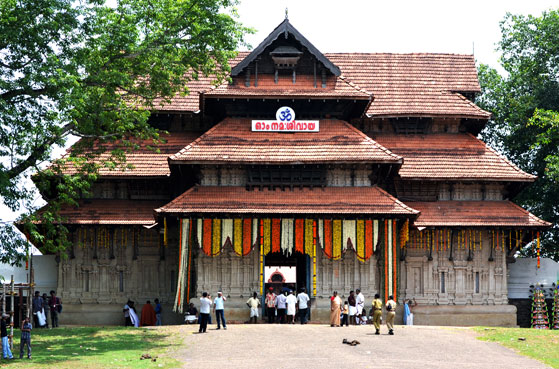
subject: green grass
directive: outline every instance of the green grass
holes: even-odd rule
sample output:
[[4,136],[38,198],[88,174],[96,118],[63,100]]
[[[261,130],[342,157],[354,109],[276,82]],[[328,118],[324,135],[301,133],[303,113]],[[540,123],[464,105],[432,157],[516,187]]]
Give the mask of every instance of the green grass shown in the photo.
[[[521,354],[538,360],[554,368],[559,368],[559,330],[540,330],[525,328],[500,328],[476,327],[475,331],[479,334],[478,339],[485,341],[496,342],[501,344],[506,347],[510,348]],[[519,338],[525,338],[525,341],[519,340]]]
[[[176,344],[181,342],[179,335],[174,330],[164,328],[158,329],[130,328],[120,327],[82,327],[78,328],[34,329],[31,337],[32,353],[32,360],[27,360],[25,351],[23,359],[19,359],[20,330],[15,330],[14,339],[13,361],[1,360],[0,364],[4,367],[15,368],[44,368],[48,367],[69,368],[167,368],[180,366],[178,362],[169,355]],[[148,354],[157,358],[156,362],[149,360],[140,360],[141,354]]]

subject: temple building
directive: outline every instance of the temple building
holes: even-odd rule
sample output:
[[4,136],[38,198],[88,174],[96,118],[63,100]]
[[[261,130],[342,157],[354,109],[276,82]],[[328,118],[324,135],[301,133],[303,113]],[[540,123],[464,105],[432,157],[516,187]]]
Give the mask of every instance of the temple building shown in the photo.
[[226,318],[239,321],[248,320],[247,298],[255,291],[261,297],[269,287],[281,290],[283,274],[265,279],[264,268],[292,268],[294,281],[289,288],[305,288],[311,298],[310,321],[328,321],[331,294],[335,289],[343,298],[358,287],[365,294],[367,311],[376,292],[386,299],[393,294],[399,303],[416,298],[415,324],[516,325],[516,308],[507,302],[507,271],[516,251],[536,238],[550,225],[510,201],[536,177],[524,172],[476,137],[491,116],[472,102],[480,89],[473,55],[439,54],[321,53],[285,19],[253,52],[241,52],[231,63],[231,80],[215,87],[207,77],[189,84],[190,95],[178,96],[152,113],[150,123],[169,132],[157,153],[149,149],[146,141],[126,159],[134,167],[124,170],[102,169],[92,195],[61,211],[74,238],[69,258],[58,263],[58,294],[65,303],[61,323],[80,322],[83,311],[100,323],[122,324],[122,305],[130,298],[139,305],[158,297],[164,304],[164,324],[182,321],[180,315],[171,312],[173,307],[179,311],[206,291],[215,296],[219,289],[227,296]]

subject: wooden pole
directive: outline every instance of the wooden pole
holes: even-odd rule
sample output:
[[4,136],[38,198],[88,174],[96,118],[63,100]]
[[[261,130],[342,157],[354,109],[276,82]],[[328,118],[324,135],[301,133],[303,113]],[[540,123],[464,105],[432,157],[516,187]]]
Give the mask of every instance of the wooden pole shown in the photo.
[[15,293],[14,284],[14,277],[15,276],[11,275],[11,285],[10,292],[11,296],[10,307],[11,308],[10,315],[10,333],[9,337],[10,347],[12,351],[13,349],[13,343],[14,323],[14,297]]

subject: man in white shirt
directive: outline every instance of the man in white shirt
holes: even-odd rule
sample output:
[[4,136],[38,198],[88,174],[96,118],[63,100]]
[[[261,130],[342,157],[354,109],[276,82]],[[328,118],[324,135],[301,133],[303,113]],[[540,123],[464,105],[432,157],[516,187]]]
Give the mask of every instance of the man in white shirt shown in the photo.
[[226,297],[224,296],[223,295],[222,291],[218,291],[217,295],[218,295],[214,300],[214,312],[216,316],[217,324],[217,330],[221,329],[220,328],[220,319],[222,323],[224,330],[227,330],[226,323],[226,321],[224,317],[224,301],[226,301]]
[[301,292],[298,294],[297,298],[299,309],[299,317],[302,325],[307,323],[308,307],[308,303],[310,300],[309,296],[305,293],[305,288],[301,288]]
[[364,296],[361,292],[360,289],[356,289],[356,306],[357,310],[356,319],[356,324],[361,324],[361,319],[364,307],[364,305],[365,301]]
[[207,292],[203,292],[202,296],[200,299],[200,324],[199,333],[206,333],[207,325],[209,319],[212,302],[208,297],[208,293]]
[[284,293],[282,293],[277,296],[276,302],[277,304],[277,312],[278,320],[281,324],[285,324],[286,306],[286,297]]
[[289,323],[294,324],[295,320],[296,310],[297,298],[293,295],[293,291],[290,290],[288,295],[286,299],[287,309],[287,323]]
[[258,316],[259,318],[258,307],[260,306],[260,302],[258,298],[258,296],[256,292],[254,292],[252,297],[247,301],[247,305],[250,309],[250,321],[256,324],[257,322]]

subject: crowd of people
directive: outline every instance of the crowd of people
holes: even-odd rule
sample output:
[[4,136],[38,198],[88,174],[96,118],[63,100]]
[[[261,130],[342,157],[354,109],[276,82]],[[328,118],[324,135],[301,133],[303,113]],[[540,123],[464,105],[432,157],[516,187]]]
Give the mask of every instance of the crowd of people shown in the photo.
[[49,297],[45,292],[41,295],[40,291],[35,291],[32,301],[32,309],[34,324],[35,328],[49,328],[49,314],[51,319],[51,328],[55,328],[58,327],[58,316],[62,311],[62,304],[60,298],[57,297],[55,291],[51,289]]
[[150,300],[147,300],[143,306],[140,314],[138,314],[135,305],[134,301],[128,300],[126,304],[124,305],[123,310],[125,322],[125,326],[131,326],[135,327],[146,326],[162,326],[162,308],[159,299],[154,299],[155,307],[152,305]]
[[[347,300],[343,301],[335,290],[330,299],[331,304],[330,323],[331,327],[339,327],[355,325],[373,324],[376,330],[375,334],[380,334],[383,307],[386,311],[386,324],[390,335],[394,335],[394,321],[397,304],[392,295],[384,305],[380,299],[380,295],[376,294],[368,315],[365,306],[365,298],[360,289],[350,291]],[[266,294],[264,301],[265,315],[268,323],[293,324],[298,320],[302,324],[308,323],[310,298],[303,287],[296,294],[290,289],[284,289],[276,294],[275,289],[270,287]],[[213,301],[210,294],[203,292],[200,302],[200,311],[195,308],[194,303],[190,303],[185,316],[185,322],[190,324],[199,323],[199,333],[206,333],[208,324],[212,324],[212,317],[211,313],[212,307],[217,323],[217,329],[227,329],[224,311],[224,304],[227,299],[221,291],[217,291],[217,296]],[[252,296],[246,301],[250,316],[248,323],[257,323],[259,316],[261,301],[255,291]],[[414,299],[404,302],[404,324],[413,325],[413,314],[412,310],[417,304]]]

